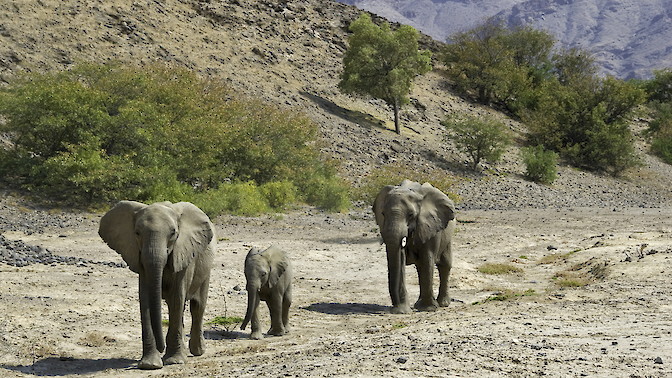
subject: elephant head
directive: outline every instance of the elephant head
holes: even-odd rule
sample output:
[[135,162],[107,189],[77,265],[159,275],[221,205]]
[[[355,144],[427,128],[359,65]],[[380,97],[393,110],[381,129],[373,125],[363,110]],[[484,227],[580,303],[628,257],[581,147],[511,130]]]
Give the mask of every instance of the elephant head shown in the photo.
[[256,311],[261,299],[266,300],[271,288],[276,287],[280,278],[287,268],[288,264],[283,253],[281,258],[277,258],[281,253],[274,253],[276,251],[272,248],[263,252],[256,248],[252,248],[246,257],[244,270],[247,282],[246,289],[248,293],[248,303],[246,315],[241,327],[244,330]]
[[[162,353],[165,348],[165,342],[162,336],[161,313],[162,285],[164,271],[179,272],[186,269],[196,254],[206,250],[214,235],[212,224],[206,214],[193,204],[185,202],[176,203],[164,202],[148,205],[133,201],[121,201],[103,216],[100,222],[99,235],[112,249],[119,253],[132,271],[140,275],[140,290],[141,316],[143,320],[143,343],[146,343],[145,334],[149,332],[153,333],[156,349]],[[151,330],[144,330],[145,324],[151,324]],[[143,319],[149,316],[149,323]]]
[[[407,312],[411,309],[397,307],[406,304],[404,281],[404,268],[407,263],[407,251],[413,251],[419,246],[426,244],[440,232],[446,228],[449,222],[455,218],[455,210],[453,202],[443,193],[428,183],[422,185],[405,179],[399,186],[385,186],[378,194],[373,205],[373,209],[387,253],[389,287],[394,307],[393,311]],[[408,257],[413,258],[412,252]]]

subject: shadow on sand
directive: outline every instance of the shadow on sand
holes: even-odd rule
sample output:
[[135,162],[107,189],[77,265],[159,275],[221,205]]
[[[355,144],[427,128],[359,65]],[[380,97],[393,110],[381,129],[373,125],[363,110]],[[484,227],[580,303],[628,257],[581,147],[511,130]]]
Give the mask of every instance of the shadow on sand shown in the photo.
[[334,315],[363,314],[383,314],[389,312],[389,307],[376,304],[350,303],[315,303],[302,308],[305,310]]
[[35,361],[32,365],[18,365],[20,366],[0,365],[0,368],[7,370],[35,376],[56,376],[79,375],[89,375],[110,369],[121,370],[137,369],[137,361],[129,359],[85,359],[54,357],[50,357]]

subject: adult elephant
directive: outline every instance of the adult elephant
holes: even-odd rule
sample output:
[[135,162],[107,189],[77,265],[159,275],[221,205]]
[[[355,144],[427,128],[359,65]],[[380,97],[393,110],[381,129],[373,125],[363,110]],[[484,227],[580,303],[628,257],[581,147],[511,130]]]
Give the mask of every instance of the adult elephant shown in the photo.
[[[388,185],[381,190],[374,201],[373,210],[387,252],[389,290],[393,307],[391,313],[410,313],[411,309],[408,302],[405,284],[405,265],[415,264],[418,274],[420,290],[420,295],[414,307],[422,311],[435,311],[438,306],[448,306],[450,302],[448,294],[448,281],[452,263],[451,240],[455,225],[455,204],[445,194],[428,183],[422,184],[405,179],[399,186]],[[440,283],[438,297],[434,300],[433,287],[433,265],[438,266]]]
[[[213,262],[216,240],[213,226],[206,214],[193,204],[186,202],[174,203],[164,202],[148,205],[133,201],[121,201],[100,220],[99,235],[110,247],[119,253],[132,271],[139,274],[139,296],[141,317],[143,352],[138,367],[142,369],[159,369],[165,364],[185,363],[187,354],[184,344],[183,314],[186,301],[190,301],[192,320],[189,349],[194,356],[202,355],[205,349],[202,329],[204,312],[207,300],[210,272]],[[165,342],[162,330],[161,298],[166,300],[169,313],[169,325]],[[160,354],[165,350],[163,361]]]

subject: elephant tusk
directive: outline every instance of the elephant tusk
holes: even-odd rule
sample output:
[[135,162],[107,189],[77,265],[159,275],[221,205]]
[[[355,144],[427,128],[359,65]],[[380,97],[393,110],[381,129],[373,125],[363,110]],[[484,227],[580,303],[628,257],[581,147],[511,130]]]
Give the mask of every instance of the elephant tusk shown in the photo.
[[407,238],[405,237],[404,236],[401,240],[401,247],[404,248],[406,247],[407,242]]

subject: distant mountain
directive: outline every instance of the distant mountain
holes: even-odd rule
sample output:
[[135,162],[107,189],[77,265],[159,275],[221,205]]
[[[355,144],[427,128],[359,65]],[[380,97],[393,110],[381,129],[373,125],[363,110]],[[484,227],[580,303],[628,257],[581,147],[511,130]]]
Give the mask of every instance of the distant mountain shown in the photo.
[[603,73],[623,78],[649,77],[653,70],[672,67],[672,2],[664,0],[651,0],[645,1],[625,0],[501,0],[496,2],[480,0],[337,0],[383,16],[394,21],[411,25],[439,40],[444,40],[453,33],[471,28],[489,17],[497,16],[510,25],[531,25],[536,28],[546,30],[556,37],[559,47],[579,47],[590,51],[595,55]]

